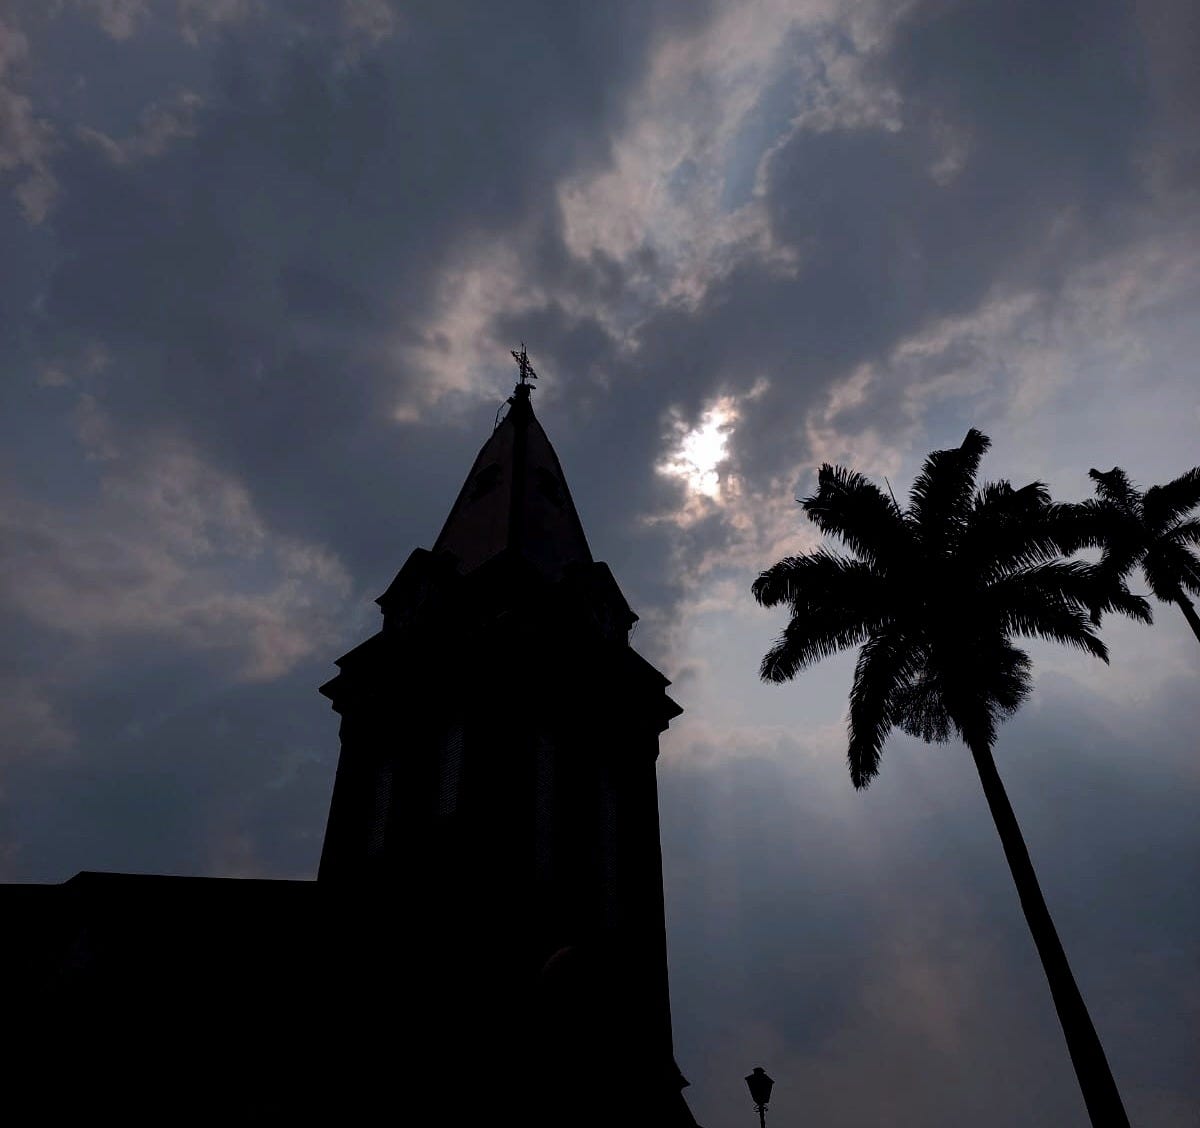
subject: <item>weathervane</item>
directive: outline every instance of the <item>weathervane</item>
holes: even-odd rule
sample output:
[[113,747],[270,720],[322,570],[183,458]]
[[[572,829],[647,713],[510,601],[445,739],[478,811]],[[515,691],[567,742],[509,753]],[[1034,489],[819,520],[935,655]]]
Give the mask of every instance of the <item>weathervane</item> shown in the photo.
[[529,361],[525,344],[522,340],[520,353],[515,350],[510,350],[512,356],[519,366],[520,374],[520,385],[526,385],[529,380],[536,379],[537,375],[534,371]]

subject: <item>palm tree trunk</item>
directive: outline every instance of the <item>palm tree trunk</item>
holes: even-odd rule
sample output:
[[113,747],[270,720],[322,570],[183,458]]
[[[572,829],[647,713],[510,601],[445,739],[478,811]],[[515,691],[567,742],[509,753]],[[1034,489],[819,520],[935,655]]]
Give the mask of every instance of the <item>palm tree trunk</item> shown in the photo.
[[1129,1122],[1101,1044],[1075,981],[1040,888],[1020,829],[994,762],[989,744],[972,740],[969,745],[1017,890],[1019,899],[1041,960],[1093,1128],[1128,1128]]
[[1200,641],[1200,616],[1198,616],[1191,599],[1181,593],[1176,597],[1176,601],[1190,626],[1198,641]]

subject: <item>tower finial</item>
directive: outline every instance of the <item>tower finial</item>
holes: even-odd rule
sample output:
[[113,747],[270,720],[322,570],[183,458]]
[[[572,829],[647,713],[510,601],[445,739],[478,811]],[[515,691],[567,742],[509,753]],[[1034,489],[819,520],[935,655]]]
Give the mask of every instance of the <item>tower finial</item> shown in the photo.
[[536,379],[537,375],[530,364],[525,344],[522,340],[520,353],[515,350],[510,350],[512,356],[519,366],[520,376],[519,384],[523,386],[527,384],[529,380]]

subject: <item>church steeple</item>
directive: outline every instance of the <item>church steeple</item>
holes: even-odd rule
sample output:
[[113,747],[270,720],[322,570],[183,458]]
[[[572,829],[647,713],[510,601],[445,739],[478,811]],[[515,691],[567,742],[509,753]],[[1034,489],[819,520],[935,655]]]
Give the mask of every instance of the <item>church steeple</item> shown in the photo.
[[450,553],[456,558],[458,570],[464,575],[506,550],[534,564],[550,579],[560,578],[568,565],[592,563],[591,551],[557,456],[533,411],[528,380],[534,376],[524,347],[513,355],[521,366],[521,378],[508,402],[509,410],[482,447],[434,545],[434,553]]
[[662,1126],[694,1128],[672,1055],[655,772],[659,735],[681,710],[667,695],[668,680],[629,646],[633,614],[605,563],[594,561],[557,457],[532,409],[529,358],[521,348],[521,375],[505,415],[484,443],[431,551],[417,548],[380,599],[383,629],[337,661],[340,673],[320,689],[342,716],[340,757],[319,873],[323,887],[349,896],[370,928],[369,948],[387,965],[397,1005],[423,1040],[423,1068],[476,1081],[468,1124],[527,1115],[525,1072],[538,1062],[556,1089],[544,1122],[600,1128],[625,1122],[632,1107]]

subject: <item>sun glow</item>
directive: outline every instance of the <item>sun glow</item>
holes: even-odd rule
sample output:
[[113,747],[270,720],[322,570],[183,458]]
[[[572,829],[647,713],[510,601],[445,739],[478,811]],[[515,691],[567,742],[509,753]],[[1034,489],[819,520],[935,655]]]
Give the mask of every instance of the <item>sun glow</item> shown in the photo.
[[683,480],[692,497],[705,497],[715,500],[721,499],[721,479],[720,468],[728,459],[728,439],[737,418],[736,407],[730,397],[723,397],[705,413],[695,427],[687,430],[681,421],[677,421],[678,439],[673,450],[658,467],[659,472]]

